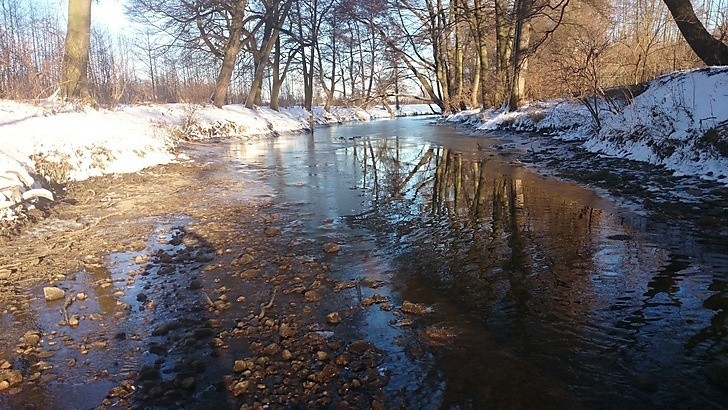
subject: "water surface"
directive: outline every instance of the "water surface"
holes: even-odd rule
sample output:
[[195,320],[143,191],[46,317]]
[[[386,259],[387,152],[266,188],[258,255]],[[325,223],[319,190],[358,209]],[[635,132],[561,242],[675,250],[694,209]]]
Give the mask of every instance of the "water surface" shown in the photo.
[[399,312],[370,308],[362,310],[360,331],[388,353],[380,371],[389,374],[389,403],[418,407],[621,407],[640,406],[719,407],[728,404],[728,258],[723,244],[702,244],[687,231],[652,224],[649,219],[624,211],[592,191],[576,185],[541,177],[503,158],[487,139],[477,139],[431,123],[429,118],[408,118],[318,129],[314,136],[286,136],[271,140],[232,143],[222,148],[236,172],[265,188],[280,210],[298,215],[291,227],[304,238],[329,238],[344,244],[344,253],[333,263],[342,279],[376,278],[387,285],[355,295],[360,299],[376,292],[398,306],[405,300],[430,306],[432,311],[404,327]]

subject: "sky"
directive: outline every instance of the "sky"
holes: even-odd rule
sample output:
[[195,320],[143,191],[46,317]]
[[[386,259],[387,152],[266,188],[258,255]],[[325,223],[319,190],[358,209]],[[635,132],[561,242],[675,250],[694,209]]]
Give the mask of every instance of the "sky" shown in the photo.
[[116,34],[126,27],[128,27],[130,24],[124,14],[125,1],[121,0],[98,0],[92,4],[92,21],[100,26],[107,27],[112,34]]

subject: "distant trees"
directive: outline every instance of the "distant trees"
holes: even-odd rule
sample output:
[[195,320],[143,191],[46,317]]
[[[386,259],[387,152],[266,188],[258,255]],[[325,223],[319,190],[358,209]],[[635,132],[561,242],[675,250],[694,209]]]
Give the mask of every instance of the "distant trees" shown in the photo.
[[515,107],[529,100],[567,95],[583,99],[616,85],[641,83],[663,72],[701,66],[692,49],[707,64],[726,64],[726,0],[660,0],[308,0],[128,0],[129,16],[143,24],[143,33],[115,35],[89,26],[91,0],[69,0],[68,26],[43,3],[0,0],[0,98],[37,98],[50,95],[59,84],[64,98],[93,98],[101,104],[147,101],[212,103],[219,107],[232,102],[274,107],[296,104],[309,108],[321,103],[327,109],[335,105],[364,106],[428,100],[447,112],[480,107]]

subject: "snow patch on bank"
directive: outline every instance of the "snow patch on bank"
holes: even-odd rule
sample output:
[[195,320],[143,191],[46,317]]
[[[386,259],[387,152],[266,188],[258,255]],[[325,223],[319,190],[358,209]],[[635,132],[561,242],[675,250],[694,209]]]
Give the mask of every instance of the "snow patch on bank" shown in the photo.
[[[220,109],[210,106],[179,104],[122,105],[112,109],[95,109],[47,100],[32,104],[0,99],[0,220],[14,218],[22,206],[31,207],[34,200],[41,197],[53,198],[47,189],[49,182],[64,183],[112,173],[128,173],[176,160],[175,147],[180,140],[187,139],[203,140],[224,137],[251,137],[303,131],[308,129],[311,113],[301,108],[286,108],[278,112],[266,107],[248,109],[241,105],[229,105]],[[318,107],[313,110],[314,122],[319,125],[391,117],[389,111],[381,107],[368,110],[335,107],[330,114]],[[403,107],[399,115],[432,114],[432,109],[426,103]]]
[[506,130],[542,133],[557,139],[583,141],[583,147],[592,152],[665,166],[678,175],[691,175],[728,184],[728,67],[711,67],[667,74],[650,82],[644,92],[631,99],[597,101],[601,129],[597,131],[596,122],[584,104],[574,100],[555,100],[531,103],[514,112],[503,110],[477,110],[465,111],[448,117],[447,121],[464,124],[477,130]]

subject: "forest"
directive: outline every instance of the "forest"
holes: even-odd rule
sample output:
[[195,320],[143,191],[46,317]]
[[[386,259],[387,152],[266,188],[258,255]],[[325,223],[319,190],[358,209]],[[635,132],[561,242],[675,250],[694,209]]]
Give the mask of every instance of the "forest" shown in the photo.
[[[525,102],[559,97],[581,98],[608,94],[611,87],[639,85],[663,73],[708,65],[726,65],[728,25],[726,0],[702,0],[692,3],[681,0],[329,0],[298,1],[290,0],[130,0],[125,3],[130,29],[114,34],[102,27],[90,25],[94,7],[91,0],[69,0],[69,26],[60,12],[31,1],[0,0],[0,99],[36,99],[51,96],[59,87],[72,98],[83,94],[98,104],[109,105],[148,102],[174,102],[257,105],[311,107],[315,105],[366,107],[376,105],[430,100],[447,113],[469,108],[504,107],[514,109]],[[63,62],[83,62],[83,91],[75,90],[73,75]],[[87,42],[71,43],[77,32]]]

